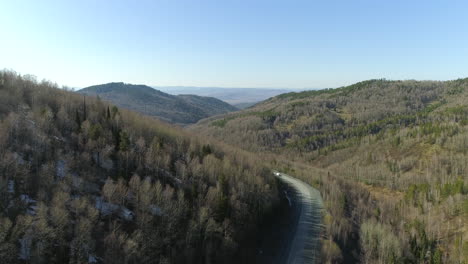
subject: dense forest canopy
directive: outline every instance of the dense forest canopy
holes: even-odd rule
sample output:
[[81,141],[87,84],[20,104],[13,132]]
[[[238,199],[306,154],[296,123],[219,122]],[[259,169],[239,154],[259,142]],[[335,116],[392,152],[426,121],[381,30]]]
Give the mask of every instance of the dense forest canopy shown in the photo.
[[381,79],[365,81],[341,88],[282,94],[242,111],[202,120],[190,129],[206,136],[223,139],[233,145],[255,152],[261,152],[271,156],[271,165],[306,181],[320,189],[327,208],[324,221],[326,227],[322,250],[323,262],[338,263],[343,261],[369,263],[468,263],[468,136],[468,79],[448,81],[393,81]]
[[[466,263],[468,259],[468,116],[468,79],[443,82],[370,80],[342,88],[282,94],[242,111],[203,120],[188,131],[115,106],[97,97],[90,97],[60,89],[56,85],[4,70],[0,74],[0,258],[7,263],[227,263],[252,262],[257,251],[251,240],[258,234],[260,224],[275,208],[281,195],[270,169],[288,173],[320,189],[326,207],[321,252],[321,263]],[[221,144],[217,139],[233,146]]]
[[246,147],[251,150],[277,150],[283,148],[292,148],[299,151],[303,150],[308,151],[326,148],[344,141],[370,134],[376,134],[383,129],[392,126],[406,126],[420,121],[420,117],[426,115],[447,102],[445,97],[458,94],[468,85],[468,80],[461,80],[444,82],[426,81],[390,81],[382,79],[366,81],[342,88],[309,91],[283,94],[265,101],[249,109],[219,117],[209,118],[200,122],[200,131],[210,135],[218,136],[224,133],[233,133],[237,136],[229,138],[230,143]]
[[0,259],[5,263],[236,263],[250,259],[244,243],[248,237],[254,235],[262,218],[275,204],[278,196],[275,182],[270,172],[252,155],[234,148],[211,143],[162,122],[122,109],[93,97],[88,97],[59,88],[48,82],[38,82],[32,77],[19,75],[9,71],[1,71],[0,76]]

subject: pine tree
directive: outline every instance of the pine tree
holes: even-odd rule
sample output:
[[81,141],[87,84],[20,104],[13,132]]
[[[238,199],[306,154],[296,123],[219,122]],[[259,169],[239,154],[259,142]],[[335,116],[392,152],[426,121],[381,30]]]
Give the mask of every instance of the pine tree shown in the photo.
[[87,97],[83,96],[83,112],[84,116],[83,120],[87,120],[87,113],[86,102],[86,98]]
[[128,135],[125,131],[121,131],[120,134],[120,141],[119,149],[122,151],[126,151],[128,150],[130,145],[130,141]]
[[78,130],[82,129],[81,128],[81,121],[82,123],[79,112],[80,111],[76,110],[75,115],[75,121],[78,127]]
[[106,118],[108,121],[111,117],[110,109],[108,105],[106,113]]

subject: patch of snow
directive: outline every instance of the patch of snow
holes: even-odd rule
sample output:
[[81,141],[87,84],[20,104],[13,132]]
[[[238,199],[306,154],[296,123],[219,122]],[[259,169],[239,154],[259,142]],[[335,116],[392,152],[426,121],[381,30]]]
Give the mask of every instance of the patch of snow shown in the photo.
[[[104,169],[109,170],[113,169],[114,165],[112,160],[107,158],[104,158],[102,154],[99,160],[99,166]],[[93,153],[93,158],[94,162],[98,163],[98,157],[97,153]]]
[[179,184],[182,184],[182,181],[179,179],[174,177],[175,182]]
[[37,207],[36,205],[33,205],[29,206],[26,212],[28,215],[35,216],[36,214]]
[[163,212],[161,208],[155,205],[150,205],[149,209],[150,209],[151,214],[155,216],[162,216],[163,214]]
[[100,211],[103,216],[106,216],[117,213],[119,217],[127,221],[132,221],[134,218],[134,213],[126,207],[107,202],[105,202],[103,198],[101,196],[95,198],[95,207]]
[[100,166],[105,169],[109,170],[113,169],[114,165],[112,160],[110,159],[102,159],[101,162]]
[[28,204],[32,203],[36,203],[37,201],[33,199],[28,195],[26,194],[22,194],[21,196],[20,194],[20,198],[24,203]]
[[101,191],[101,190],[98,184],[90,182],[84,179],[75,172],[68,174],[71,175],[71,182],[73,187],[77,189],[81,189],[86,191],[86,193],[88,193],[98,195]]
[[59,179],[63,179],[65,176],[67,171],[67,167],[65,161],[63,160],[58,160],[56,166],[56,174]]
[[119,206],[111,203],[105,202],[102,197],[96,197],[96,201],[95,206],[101,213],[104,217],[105,216],[112,214],[118,210],[119,208]]
[[75,173],[73,173],[72,176],[72,183],[73,187],[78,188],[81,186],[83,180]]
[[27,207],[26,212],[28,215],[32,215],[32,216],[36,215],[36,211],[37,207],[36,205],[37,201],[33,199],[28,195],[24,194],[23,194],[19,196],[21,200]]
[[14,208],[12,207],[15,205],[13,200],[10,200],[8,205],[6,209]]
[[14,187],[15,185],[13,180],[9,180],[8,182],[7,191],[9,193],[14,194],[15,190],[14,192]]
[[28,236],[25,236],[21,239],[19,239],[20,246],[20,250],[18,258],[22,260],[28,260],[30,259],[31,251],[31,245],[32,241],[31,240]]
[[88,258],[88,263],[97,263],[98,262],[96,257],[92,255],[89,255]]
[[132,221],[134,217],[134,213],[130,210],[125,207],[121,207],[119,214],[120,217],[127,221]]
[[15,152],[14,154],[13,152],[13,156],[16,161],[19,165],[24,165],[26,163],[22,156]]
[[58,141],[64,142],[66,141],[62,138],[56,137],[58,136],[53,136],[53,140],[54,139]]

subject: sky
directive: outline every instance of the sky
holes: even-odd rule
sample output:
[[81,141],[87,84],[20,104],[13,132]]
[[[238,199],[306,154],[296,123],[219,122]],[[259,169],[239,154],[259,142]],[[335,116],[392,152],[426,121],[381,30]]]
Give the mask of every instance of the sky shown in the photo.
[[468,77],[468,1],[404,0],[325,0],[321,1],[269,0],[184,0],[152,1],[96,0],[57,1],[47,0],[0,0],[0,69],[10,69],[22,74],[31,74],[58,84],[78,88],[115,81],[160,86],[260,87],[281,88],[329,88],[341,86],[372,78],[442,80]]

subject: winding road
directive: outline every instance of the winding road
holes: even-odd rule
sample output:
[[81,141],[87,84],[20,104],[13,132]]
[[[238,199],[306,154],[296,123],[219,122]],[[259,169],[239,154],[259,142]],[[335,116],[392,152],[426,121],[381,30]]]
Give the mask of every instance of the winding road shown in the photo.
[[[283,258],[282,263],[289,264],[316,263],[320,247],[320,238],[323,226],[322,223],[322,216],[323,204],[320,192],[302,181],[285,174],[277,172],[274,172],[275,176],[288,185],[294,190],[294,197],[292,202],[297,212],[296,226],[290,229],[294,230],[286,243],[288,243],[287,248],[283,254]],[[287,193],[285,193],[288,200],[290,199]]]

